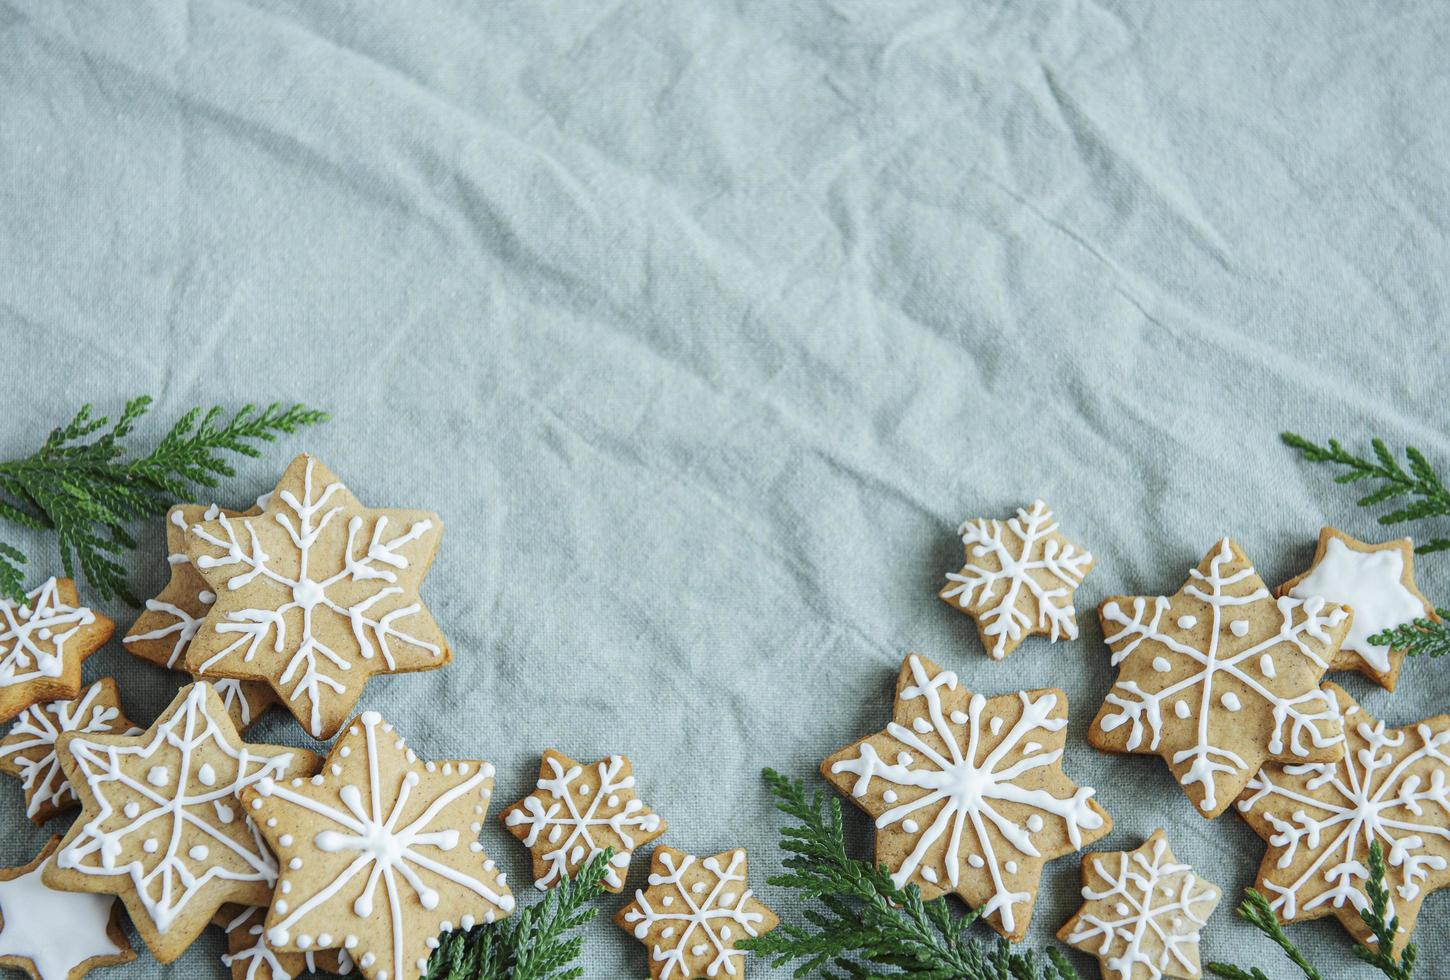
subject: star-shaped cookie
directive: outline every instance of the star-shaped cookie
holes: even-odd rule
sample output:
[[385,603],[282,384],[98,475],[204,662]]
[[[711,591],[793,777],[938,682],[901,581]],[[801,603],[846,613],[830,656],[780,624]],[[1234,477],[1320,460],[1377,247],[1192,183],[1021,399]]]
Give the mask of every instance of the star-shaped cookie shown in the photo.
[[1098,957],[1105,980],[1155,980],[1166,977],[1194,980],[1202,976],[1199,951],[1200,930],[1223,896],[1218,887],[1200,878],[1189,866],[1178,862],[1160,829],[1135,851],[1085,854],[1082,867],[1084,904],[1057,934],[1062,942]]
[[1450,715],[1443,714],[1400,728],[1390,728],[1367,713],[1339,686],[1325,683],[1324,690],[1343,713],[1347,746],[1343,758],[1334,762],[1266,766],[1252,779],[1237,805],[1243,819],[1270,845],[1261,865],[1258,886],[1282,922],[1290,923],[1334,915],[1357,940],[1372,943],[1373,937],[1357,910],[1368,907],[1369,844],[1381,842],[1393,916],[1401,920],[1395,951],[1401,950],[1413,931],[1421,905],[1430,892],[1450,885]]
[[305,453],[289,465],[260,516],[235,518],[224,516],[192,526],[187,536],[188,554],[217,598],[186,652],[187,665],[200,675],[265,681],[312,736],[331,739],[356,704],[366,680],[374,674],[425,670],[443,666],[452,658],[449,646],[417,594],[442,538],[442,523],[436,514],[412,510],[373,510],[364,507],[329,470]]
[[1357,670],[1385,688],[1394,691],[1406,652],[1368,642],[1370,637],[1421,617],[1439,621],[1435,608],[1417,588],[1413,573],[1413,542],[1406,538],[1370,545],[1331,527],[1321,529],[1314,561],[1306,571],[1282,585],[1276,593],[1300,599],[1318,598],[1350,607],[1354,617],[1339,652],[1331,662],[1330,670]]
[[173,702],[147,731],[137,736],[72,732],[61,736],[57,746],[62,765],[83,808],[45,874],[45,884],[61,890],[119,895],[141,936],[160,963],[173,961],[199,936],[223,903],[258,904],[269,900],[277,866],[234,794],[263,778],[284,778],[313,772],[317,757],[306,750],[242,742],[211,687],[200,682],[182,688]]
[[975,618],[984,648],[993,659],[1002,659],[1031,634],[1048,635],[1053,643],[1061,637],[1076,639],[1078,635],[1072,595],[1093,566],[1093,557],[1060,534],[1054,515],[1040,499],[1007,521],[979,519],[966,521],[957,529],[965,548],[966,564],[959,573],[950,573],[939,595],[945,602]]
[[748,886],[746,851],[739,848],[702,859],[662,844],[653,851],[647,889],[636,891],[634,900],[619,910],[613,921],[647,946],[652,980],[684,980],[688,978],[726,976],[743,979],[745,951],[735,947],[739,941],[768,933],[780,923],[775,914],[755,897]]
[[266,939],[273,948],[287,953],[340,947],[351,955],[367,980],[416,980],[424,974],[438,933],[504,917],[515,907],[504,878],[476,841],[492,792],[494,767],[477,761],[421,762],[392,726],[371,710],[347,725],[317,776],[310,780],[265,781],[240,795],[282,865],[281,877],[268,913]]
[[26,799],[26,813],[34,823],[41,824],[64,811],[80,805],[66,777],[56,752],[56,739],[68,732],[135,734],[141,732],[124,715],[114,679],[104,678],[91,685],[77,699],[33,705],[20,715],[0,744],[0,771],[20,777]]
[[925,900],[953,891],[973,907],[981,906],[986,922],[1014,941],[1025,936],[1044,863],[1099,839],[1111,830],[1111,819],[1093,798],[1095,790],[1075,785],[1062,771],[1061,761],[1067,736],[1067,697],[1059,690],[1036,690],[987,698],[961,687],[956,675],[917,655],[909,653],[899,672],[892,722],[884,729],[829,756],[820,767],[825,778],[876,820],[876,862],[887,867],[899,888],[917,883]]
[[535,886],[541,890],[556,886],[560,881],[574,876],[592,857],[607,848],[614,849],[603,881],[606,891],[621,892],[634,849],[656,840],[666,829],[666,823],[636,798],[631,762],[618,754],[587,766],[553,750],[545,750],[535,791],[500,814],[505,827],[532,851]]
[[130,962],[137,957],[125,935],[115,897],[57,891],[45,884],[42,877],[60,841],[54,836],[34,859],[19,867],[0,869],[0,966],[22,971],[34,980],[79,980],[93,969]]
[[1104,635],[1120,674],[1088,732],[1088,741],[1102,751],[1160,755],[1205,817],[1216,817],[1227,808],[1265,761],[1305,762],[1334,761],[1344,753],[1342,726],[1336,709],[1317,687],[1351,624],[1349,611],[1318,599],[1274,598],[1239,547],[1226,537],[1212,548],[1175,596],[1110,597],[1098,608]]
[[212,922],[225,931],[228,952],[222,956],[223,965],[229,967],[233,980],[290,980],[304,974],[326,973],[349,974],[355,969],[355,963],[346,951],[339,949],[321,951],[311,950],[304,953],[278,953],[265,942],[265,908],[228,905],[222,907]]
[[110,638],[115,626],[113,620],[80,604],[74,581],[52,577],[27,594],[20,604],[7,597],[0,597],[0,722],[7,721],[34,704],[51,700],[76,698],[81,688],[81,664]]

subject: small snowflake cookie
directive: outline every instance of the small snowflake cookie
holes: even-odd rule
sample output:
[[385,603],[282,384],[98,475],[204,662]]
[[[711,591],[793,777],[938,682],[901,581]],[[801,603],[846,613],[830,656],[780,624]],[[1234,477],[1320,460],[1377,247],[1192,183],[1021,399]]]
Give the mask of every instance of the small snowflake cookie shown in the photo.
[[746,951],[735,947],[739,941],[767,934],[780,923],[775,914],[755,897],[748,886],[746,852],[740,848],[702,859],[662,844],[653,851],[647,889],[637,890],[633,901],[619,910],[613,921],[648,947],[650,976],[655,980],[684,980],[688,978],[728,976],[743,979]]
[[335,735],[361,695],[364,682],[374,674],[427,670],[443,666],[452,658],[448,645],[418,594],[443,532],[439,516],[420,510],[369,510],[325,467],[304,453],[290,464],[259,516],[219,518],[193,525],[187,536],[188,555],[217,598],[186,652],[187,667],[203,676],[266,681],[309,733],[325,740]]
[[104,678],[93,684],[74,700],[52,702],[31,706],[19,716],[4,739],[0,741],[0,771],[20,777],[25,795],[27,815],[38,825],[65,811],[80,805],[64,773],[56,751],[57,739],[66,732],[134,734],[141,732],[124,715],[114,679]]
[[137,958],[126,936],[115,897],[55,890],[42,879],[60,840],[54,836],[31,862],[18,867],[0,869],[0,967],[20,970],[34,980],[78,980],[95,968],[123,964]]
[[1105,980],[1157,980],[1164,977],[1195,980],[1202,976],[1199,951],[1200,931],[1223,896],[1218,887],[1198,877],[1190,867],[1177,861],[1161,829],[1154,832],[1143,845],[1132,851],[1085,854],[1082,867],[1084,904],[1057,934],[1061,942],[1098,957]]
[[505,918],[516,905],[501,873],[477,840],[492,793],[494,766],[480,761],[423,762],[376,712],[368,711],[346,726],[317,776],[309,780],[265,780],[241,792],[242,800],[282,865],[266,921],[265,942],[280,953],[339,948],[347,952],[367,980],[415,980],[424,975],[439,933]]
[[310,774],[317,765],[316,755],[306,750],[242,742],[217,696],[205,682],[186,686],[152,726],[140,735],[65,733],[57,741],[57,754],[83,808],[44,874],[46,885],[67,891],[119,895],[142,938],[160,963],[173,962],[204,930],[223,903],[258,905],[270,899],[278,865],[234,794],[260,780]]
[[890,725],[826,758],[820,769],[824,777],[876,820],[876,862],[887,867],[898,887],[916,884],[926,900],[951,891],[981,912],[990,926],[1014,941],[1025,937],[1045,862],[1088,845],[1111,831],[1111,819],[1093,798],[1095,790],[1075,785],[1062,771],[1068,711],[1066,695],[1056,690],[1027,691],[990,698],[967,691],[952,673],[913,653],[901,665]]
[[1098,608],[1104,635],[1120,674],[1088,732],[1089,743],[1106,752],[1160,755],[1204,816],[1212,818],[1225,811],[1265,761],[1326,762],[1338,760],[1345,752],[1340,714],[1318,686],[1350,626],[1349,611],[1320,599],[1274,598],[1238,546],[1226,537],[1213,547],[1175,596],[1110,597]]
[[1369,638],[1417,618],[1440,619],[1429,600],[1417,588],[1413,573],[1413,542],[1407,538],[1373,544],[1360,541],[1334,528],[1322,527],[1314,560],[1306,571],[1282,585],[1276,594],[1301,599],[1317,598],[1349,607],[1354,616],[1338,655],[1330,662],[1330,670],[1357,670],[1388,690],[1394,691],[1406,652],[1370,642]]
[[1430,892],[1450,885],[1450,715],[1440,715],[1400,728],[1391,728],[1369,715],[1335,684],[1324,684],[1324,693],[1342,711],[1347,745],[1343,758],[1335,762],[1267,765],[1252,779],[1237,804],[1242,818],[1270,845],[1259,870],[1259,887],[1282,922],[1291,923],[1332,915],[1359,941],[1373,944],[1374,938],[1358,911],[1368,908],[1369,846],[1377,841],[1382,845],[1390,903],[1388,918],[1398,916],[1401,926],[1395,942],[1397,954],[1411,936],[1422,903]]
[[304,953],[280,953],[272,949],[265,940],[264,920],[266,912],[264,908],[228,905],[222,907],[212,922],[224,930],[228,952],[221,957],[223,965],[229,967],[233,980],[291,980],[304,974],[329,973],[347,975],[356,968],[351,956],[344,950],[310,950]]
[[74,581],[52,577],[27,594],[23,602],[0,596],[0,723],[13,718],[32,705],[45,701],[75,698],[80,692],[82,663],[111,637],[115,623],[104,615],[80,605]]
[[959,573],[950,573],[939,595],[945,602],[975,618],[985,650],[995,660],[1007,656],[1029,635],[1047,635],[1053,643],[1061,637],[1076,639],[1078,635],[1073,602],[1073,594],[1093,565],[1093,557],[1061,534],[1053,514],[1040,499],[1007,521],[979,519],[965,521],[957,530],[965,547],[966,564]]
[[533,852],[534,885],[541,891],[555,886],[561,881],[572,877],[593,857],[609,847],[613,852],[603,881],[606,891],[621,892],[634,849],[658,839],[666,831],[666,823],[637,799],[631,762],[619,754],[586,766],[553,750],[545,750],[535,791],[500,814],[506,828]]
[[[194,524],[226,517],[255,516],[261,513],[260,506],[243,513],[224,510],[214,505],[185,504],[171,507],[167,520],[167,561],[170,572],[170,581],[155,598],[146,601],[145,609],[122,640],[125,649],[137,657],[165,668],[186,671],[196,678],[196,671],[188,669],[184,654],[215,600],[215,595],[190,561],[186,545],[187,529]],[[270,685],[259,681],[241,681],[230,678],[208,678],[239,731],[245,732],[277,698]]]

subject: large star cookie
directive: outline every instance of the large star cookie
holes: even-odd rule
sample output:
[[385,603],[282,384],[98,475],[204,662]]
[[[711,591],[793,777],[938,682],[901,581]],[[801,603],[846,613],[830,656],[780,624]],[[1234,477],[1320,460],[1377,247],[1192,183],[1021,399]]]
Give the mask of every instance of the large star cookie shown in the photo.
[[304,953],[278,953],[266,943],[264,932],[265,908],[228,905],[222,907],[212,921],[225,931],[228,952],[222,956],[223,965],[229,967],[233,980],[290,980],[303,974],[328,973],[349,974],[356,968],[351,956],[344,950],[310,950]]
[[1112,827],[1107,813],[1093,800],[1094,789],[1075,786],[1060,767],[1067,734],[1067,698],[1058,690],[1038,690],[987,698],[961,688],[956,675],[913,653],[900,668],[892,722],[883,730],[833,754],[820,767],[825,778],[873,817],[877,828],[876,860],[889,869],[899,888],[915,882],[926,900],[951,891],[982,911],[989,924],[1011,940],[1025,936],[1044,863],[1103,837]]
[[619,910],[613,921],[648,947],[649,967],[652,980],[676,980],[727,975],[743,979],[745,951],[735,947],[740,940],[767,934],[780,923],[775,914],[755,897],[748,886],[746,852],[741,848],[702,859],[663,845],[654,849],[647,889],[636,891],[634,900]]
[[0,744],[0,771],[20,777],[25,795],[27,815],[38,825],[60,813],[80,805],[56,754],[56,741],[66,732],[134,734],[141,732],[124,715],[114,679],[104,678],[91,685],[77,699],[33,705],[21,714]]
[[393,728],[370,710],[349,724],[330,752],[319,777],[261,783],[240,794],[284,868],[267,917],[266,941],[277,951],[293,952],[340,947],[351,955],[367,980],[416,980],[424,974],[438,933],[504,917],[515,907],[504,878],[476,841],[492,791],[494,767],[478,761],[421,762]]
[[1201,879],[1188,865],[1178,863],[1161,830],[1155,831],[1143,845],[1132,851],[1095,853],[1083,857],[1083,907],[1057,932],[1060,941],[1098,957],[1106,980],[1156,980],[1167,977],[1195,980],[1202,976],[1199,951],[1200,930],[1221,899],[1221,889]]
[[81,664],[110,638],[115,624],[110,618],[80,605],[74,581],[52,577],[28,594],[20,604],[7,597],[0,597],[0,722],[7,721],[34,704],[44,701],[75,698],[81,689]]
[[[255,516],[262,512],[259,506],[241,514],[221,509],[214,505],[185,504],[172,507],[168,513],[166,534],[170,580],[159,594],[145,603],[145,609],[122,640],[126,651],[164,668],[186,671],[196,678],[196,671],[188,669],[184,654],[215,600],[215,595],[191,563],[186,546],[187,529],[195,523],[217,520],[221,517]],[[208,678],[239,731],[245,732],[277,698],[270,685],[259,681],[242,681],[231,678]]]
[[169,707],[147,731],[137,736],[67,733],[58,740],[58,756],[83,808],[44,877],[47,885],[65,890],[120,895],[144,941],[161,963],[173,961],[198,937],[223,903],[258,904],[268,901],[277,872],[276,863],[235,796],[236,791],[265,778],[285,778],[314,771],[317,757],[306,750],[242,742],[215,693],[203,682],[183,688]]
[[1237,806],[1252,829],[1270,845],[1259,870],[1260,887],[1282,922],[1297,922],[1333,914],[1361,943],[1374,941],[1358,910],[1370,907],[1364,884],[1369,879],[1369,845],[1376,840],[1382,844],[1392,915],[1400,917],[1397,951],[1411,937],[1422,902],[1434,890],[1450,886],[1450,715],[1440,715],[1396,730],[1371,717],[1335,684],[1324,684],[1324,690],[1343,712],[1347,745],[1343,758],[1336,762],[1266,766],[1252,779]]
[[326,467],[304,454],[290,464],[262,513],[257,517],[226,518],[193,525],[187,539],[190,557],[218,598],[185,655],[190,668],[203,674],[267,681],[306,730],[317,738],[332,738],[352,710],[371,674],[425,670],[443,666],[452,658],[449,646],[417,594],[443,534],[439,516],[424,511],[366,509]]
[[1321,529],[1315,557],[1309,569],[1279,587],[1278,594],[1301,599],[1318,598],[1350,607],[1354,618],[1337,656],[1331,661],[1330,670],[1357,670],[1389,690],[1394,691],[1406,652],[1370,642],[1368,638],[1421,617],[1439,621],[1433,606],[1417,588],[1413,573],[1413,542],[1407,538],[1371,545],[1328,526]]
[[53,890],[42,879],[60,840],[54,836],[34,859],[19,867],[0,869],[0,966],[20,970],[36,980],[79,980],[94,968],[123,964],[137,957],[126,937],[115,897]]
[[1175,596],[1109,597],[1099,608],[1104,636],[1120,674],[1088,732],[1089,743],[1104,751],[1160,755],[1205,816],[1214,818],[1227,808],[1265,761],[1334,761],[1344,753],[1339,713],[1317,687],[1349,627],[1350,613],[1321,599],[1274,598],[1236,544],[1226,538],[1213,547]]
[[666,823],[636,798],[631,762],[618,754],[586,767],[554,750],[545,750],[535,791],[500,814],[507,829],[532,851],[535,886],[543,891],[575,875],[592,857],[607,848],[614,849],[603,881],[606,891],[621,892],[634,849],[655,840],[666,831]]
[[949,573],[939,596],[949,604],[975,618],[984,647],[992,658],[1001,659],[1017,647],[1027,635],[1048,635],[1053,643],[1060,637],[1077,639],[1073,594],[1093,565],[1093,557],[1063,536],[1051,511],[1040,499],[1007,521],[979,519],[965,521],[958,530],[965,548],[966,564],[959,573]]

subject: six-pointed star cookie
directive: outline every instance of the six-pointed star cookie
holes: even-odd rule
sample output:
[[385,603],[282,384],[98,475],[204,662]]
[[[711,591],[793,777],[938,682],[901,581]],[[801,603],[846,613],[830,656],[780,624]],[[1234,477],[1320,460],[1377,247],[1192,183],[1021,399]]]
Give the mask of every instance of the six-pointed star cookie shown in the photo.
[[1202,975],[1199,952],[1200,930],[1221,899],[1221,889],[1201,879],[1188,865],[1178,863],[1161,829],[1154,832],[1143,845],[1132,851],[1085,854],[1082,867],[1084,904],[1057,934],[1060,941],[1098,957],[1106,980],[1156,980],[1167,977],[1195,980]]
[[276,950],[293,952],[340,947],[350,953],[367,980],[415,980],[424,973],[438,933],[506,917],[515,906],[502,875],[476,842],[492,791],[494,767],[479,761],[421,762],[396,731],[375,712],[365,712],[345,728],[318,775],[309,781],[263,782],[240,794],[283,867],[267,919],[266,941]]
[[290,980],[303,974],[326,973],[349,974],[356,968],[351,956],[344,950],[310,950],[305,953],[278,953],[266,943],[264,926],[265,908],[228,905],[221,908],[212,923],[224,929],[228,951],[220,959],[230,969],[233,980]]
[[695,977],[744,976],[743,960],[747,951],[735,948],[740,940],[766,934],[780,923],[774,913],[756,898],[748,887],[746,851],[739,848],[699,860],[693,855],[663,845],[654,849],[647,889],[636,891],[634,900],[619,910],[613,921],[648,947],[649,967],[652,980],[683,980]]
[[1094,559],[1061,534],[1052,513],[1040,499],[1007,521],[979,519],[966,521],[957,529],[965,548],[966,564],[959,573],[949,573],[939,596],[949,604],[974,617],[987,653],[996,660],[1005,657],[1030,634],[1048,635],[1053,643],[1062,636],[1075,640],[1078,635],[1072,595],[1092,567]]
[[242,742],[214,692],[203,682],[183,688],[169,707],[147,731],[137,736],[67,733],[59,738],[56,751],[83,808],[44,875],[47,885],[69,891],[116,894],[122,898],[142,938],[160,962],[171,962],[201,933],[222,903],[258,904],[269,900],[277,866],[235,796],[237,790],[265,778],[284,778],[314,771],[317,757],[307,750]]
[[1450,886],[1450,715],[1440,715],[1398,729],[1370,716],[1335,684],[1324,684],[1324,690],[1343,712],[1347,749],[1339,762],[1265,766],[1252,780],[1237,805],[1244,820],[1270,845],[1259,870],[1259,888],[1283,923],[1303,921],[1333,914],[1361,943],[1374,940],[1358,911],[1369,906],[1366,890],[1370,844],[1380,842],[1384,856],[1391,915],[1401,919],[1396,951],[1410,938],[1423,900],[1434,890]]
[[1330,670],[1357,670],[1389,690],[1394,691],[1406,652],[1368,642],[1370,637],[1419,617],[1440,620],[1432,605],[1418,589],[1413,576],[1413,543],[1408,537],[1375,545],[1362,542],[1332,527],[1322,527],[1314,560],[1305,572],[1282,585],[1276,594],[1302,599],[1317,597],[1349,607],[1354,617],[1338,654],[1330,663]]
[[56,754],[56,741],[66,732],[137,734],[141,732],[124,715],[114,679],[104,678],[91,685],[77,699],[33,705],[19,716],[4,739],[0,741],[0,771],[20,777],[26,798],[26,814],[38,825],[63,811],[80,805]]
[[110,618],[80,605],[75,583],[69,579],[50,578],[17,603],[8,597],[0,597],[0,722],[9,720],[33,704],[51,700],[75,698],[81,689],[81,663],[109,640],[115,624]]
[[192,639],[185,660],[198,673],[267,681],[302,725],[315,737],[330,739],[343,724],[371,674],[427,670],[445,665],[451,658],[450,648],[417,594],[441,539],[442,526],[437,514],[410,510],[367,510],[331,472],[305,453],[290,464],[259,517],[222,518],[192,526],[187,538],[190,557],[217,597],[204,623]]
[[556,886],[560,881],[574,876],[592,857],[607,848],[614,849],[603,883],[606,891],[621,892],[633,851],[663,835],[667,824],[636,798],[631,762],[618,754],[586,767],[555,750],[545,750],[535,791],[500,814],[505,826],[532,851],[535,886],[541,890]]
[[19,867],[0,869],[0,966],[21,970],[35,980],[78,980],[94,968],[121,964],[134,960],[136,955],[124,933],[115,897],[53,890],[41,878],[60,840],[54,836],[33,860]]
[[1160,755],[1205,816],[1214,818],[1227,808],[1265,761],[1306,762],[1335,761],[1345,752],[1339,714],[1318,687],[1350,624],[1349,611],[1318,599],[1274,598],[1238,546],[1226,538],[1213,547],[1175,596],[1109,597],[1099,608],[1104,636],[1120,674],[1088,732],[1088,742],[1105,751]]
[[1038,690],[987,698],[961,688],[956,675],[915,654],[908,655],[900,669],[892,722],[883,730],[833,754],[820,766],[824,777],[876,820],[876,863],[887,866],[899,888],[915,882],[927,900],[951,891],[981,910],[990,925],[1013,940],[1025,936],[1043,864],[1105,836],[1112,827],[1107,813],[1093,801],[1094,789],[1076,786],[1063,772],[1061,762],[1066,739],[1067,699],[1059,690]]

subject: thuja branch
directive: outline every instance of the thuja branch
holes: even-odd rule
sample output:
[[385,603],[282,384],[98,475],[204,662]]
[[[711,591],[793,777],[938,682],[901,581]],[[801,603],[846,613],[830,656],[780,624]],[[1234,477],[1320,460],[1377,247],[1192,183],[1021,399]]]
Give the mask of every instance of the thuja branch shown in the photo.
[[1377,633],[1369,638],[1370,643],[1405,650],[1409,656],[1425,655],[1431,657],[1440,657],[1450,653],[1450,610],[1440,608],[1435,611],[1439,621],[1425,617],[1417,618],[1403,625]]

